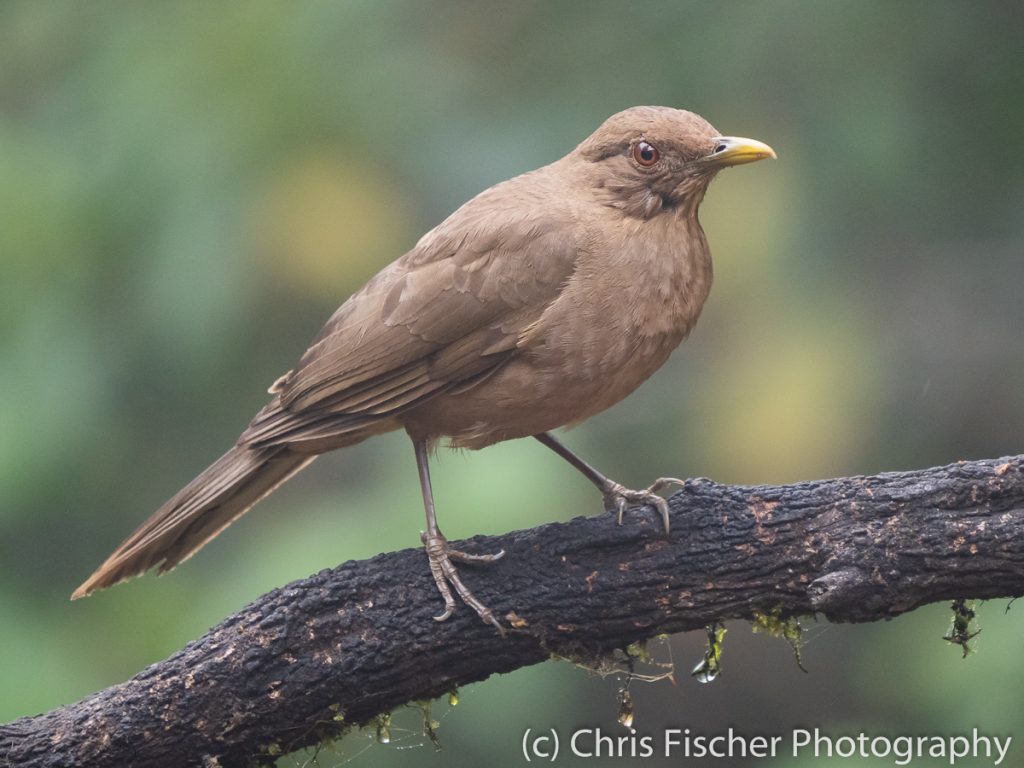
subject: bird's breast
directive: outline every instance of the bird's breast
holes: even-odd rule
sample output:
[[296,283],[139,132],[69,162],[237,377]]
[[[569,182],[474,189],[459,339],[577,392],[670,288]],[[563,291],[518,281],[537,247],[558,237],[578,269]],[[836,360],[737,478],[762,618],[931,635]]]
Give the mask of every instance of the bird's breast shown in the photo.
[[454,445],[476,448],[507,439],[527,436],[586,419],[625,398],[659,368],[694,326],[711,286],[711,262],[703,234],[696,224],[696,230],[652,232],[644,228],[596,239],[590,252],[580,258],[575,271],[556,301],[545,311],[513,358],[493,375],[467,391],[435,400],[413,419],[411,430],[451,437]]
[[712,270],[710,256],[702,230],[695,220],[680,223],[667,215],[648,222],[636,222],[602,244],[582,260],[547,322],[548,335],[535,354],[546,361],[540,365],[555,365],[559,360],[567,378],[610,385],[624,396],[661,366],[674,348],[687,336],[695,324],[712,285]]

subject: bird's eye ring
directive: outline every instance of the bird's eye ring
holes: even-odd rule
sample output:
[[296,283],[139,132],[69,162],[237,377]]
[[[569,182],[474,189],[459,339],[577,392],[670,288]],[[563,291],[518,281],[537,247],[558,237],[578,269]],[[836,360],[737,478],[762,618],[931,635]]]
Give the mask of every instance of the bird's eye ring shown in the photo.
[[660,158],[660,152],[655,146],[645,141],[641,141],[633,146],[633,158],[638,165],[645,167],[650,167],[656,164]]

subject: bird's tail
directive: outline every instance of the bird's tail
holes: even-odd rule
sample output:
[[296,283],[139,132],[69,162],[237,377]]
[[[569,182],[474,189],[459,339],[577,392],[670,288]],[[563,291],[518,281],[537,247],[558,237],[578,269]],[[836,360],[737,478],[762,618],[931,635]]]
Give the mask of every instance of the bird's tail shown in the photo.
[[313,460],[315,455],[293,453],[282,447],[254,449],[236,445],[168,501],[123,542],[91,576],[72,595],[72,599],[80,598],[158,566],[162,574],[188,558],[261,499]]

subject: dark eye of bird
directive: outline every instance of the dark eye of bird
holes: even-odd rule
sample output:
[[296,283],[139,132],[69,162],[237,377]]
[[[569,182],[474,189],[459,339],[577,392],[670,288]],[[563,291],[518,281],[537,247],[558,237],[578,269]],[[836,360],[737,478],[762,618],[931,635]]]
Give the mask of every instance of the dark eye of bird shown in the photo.
[[660,158],[660,152],[655,146],[645,141],[641,141],[634,146],[633,153],[634,160],[640,165],[646,167],[653,166]]

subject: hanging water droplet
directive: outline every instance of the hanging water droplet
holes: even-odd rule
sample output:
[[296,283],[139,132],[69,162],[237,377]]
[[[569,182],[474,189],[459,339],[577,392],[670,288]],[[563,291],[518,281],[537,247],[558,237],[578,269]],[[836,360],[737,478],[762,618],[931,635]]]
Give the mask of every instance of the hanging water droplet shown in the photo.
[[632,727],[634,719],[633,704],[631,696],[628,690],[623,689],[620,693],[619,703],[618,720],[619,724],[628,728]]
[[698,682],[706,684],[711,682],[716,679],[719,673],[718,669],[709,664],[707,659],[701,659],[693,669],[691,674]]
[[390,725],[391,720],[389,715],[385,715],[377,718],[377,722],[376,737],[378,742],[382,744],[389,744],[391,740]]
[[722,625],[717,623],[706,627],[707,648],[702,659],[697,663],[690,674],[701,683],[709,683],[718,677],[721,671],[722,642],[727,629]]

